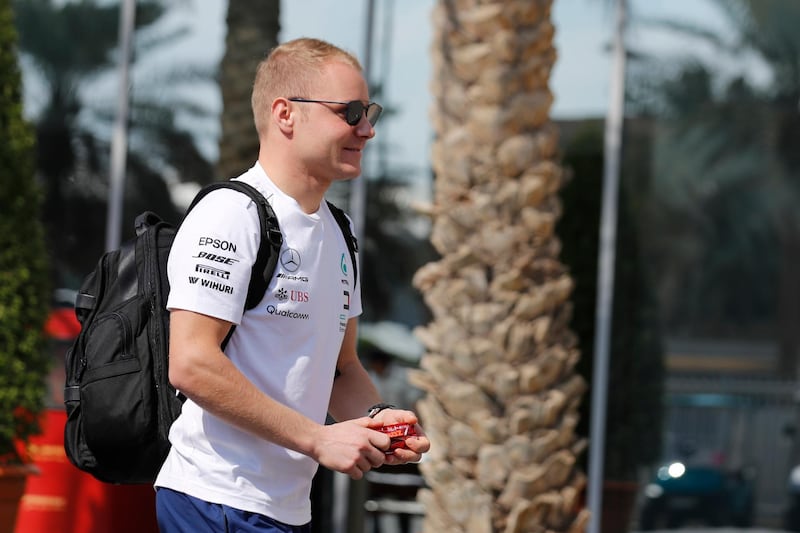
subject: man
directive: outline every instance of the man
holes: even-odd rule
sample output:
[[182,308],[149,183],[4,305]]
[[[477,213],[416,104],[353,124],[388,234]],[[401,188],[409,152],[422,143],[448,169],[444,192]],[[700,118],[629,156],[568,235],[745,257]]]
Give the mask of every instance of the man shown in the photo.
[[[258,162],[239,178],[255,187],[268,199],[280,222],[284,240],[275,273],[262,301],[253,309],[242,313],[251,268],[258,248],[260,231],[255,207],[246,195],[225,189],[212,192],[190,212],[175,239],[169,258],[170,382],[188,398],[170,433],[172,449],[156,481],[159,525],[163,533],[210,531],[310,531],[310,485],[318,464],[358,479],[373,467],[419,461],[430,446],[413,412],[385,407],[356,354],[357,317],[361,312],[360,291],[344,238],[323,197],[333,181],[356,178],[361,172],[362,153],[382,108],[368,100],[368,89],[357,60],[345,51],[316,39],[300,39],[278,46],[258,67],[251,99],[260,143]],[[390,438],[375,429],[395,422],[413,424],[419,436],[407,438],[405,447],[388,454]],[[220,346],[234,323],[237,327],[223,353]],[[338,422],[324,425],[328,413]]]

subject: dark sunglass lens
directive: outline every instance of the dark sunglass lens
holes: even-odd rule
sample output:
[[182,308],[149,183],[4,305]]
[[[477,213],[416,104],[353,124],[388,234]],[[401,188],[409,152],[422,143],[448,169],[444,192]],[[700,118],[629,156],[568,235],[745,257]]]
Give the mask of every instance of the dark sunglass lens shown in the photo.
[[367,119],[372,126],[375,126],[382,113],[382,107],[376,103],[370,103],[367,107],[366,111]]
[[362,102],[356,100],[348,102],[346,108],[346,121],[349,125],[354,126],[358,125],[362,117],[364,109],[364,106]]

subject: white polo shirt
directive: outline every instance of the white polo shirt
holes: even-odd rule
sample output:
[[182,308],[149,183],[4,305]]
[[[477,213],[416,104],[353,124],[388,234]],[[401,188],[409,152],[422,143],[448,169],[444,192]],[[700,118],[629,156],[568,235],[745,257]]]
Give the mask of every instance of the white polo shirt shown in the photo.
[[[277,267],[263,299],[254,309],[242,313],[252,266],[261,240],[256,207],[246,195],[225,188],[208,194],[186,217],[173,243],[167,266],[171,287],[167,308],[189,310],[239,324],[224,353],[254,384],[272,398],[322,424],[326,418],[337,360],[348,319],[361,313],[360,287],[355,283],[350,255],[342,234],[325,201],[314,215],[305,214],[294,199],[279,191],[258,163],[239,178],[257,188],[269,201],[279,221],[284,240]],[[258,438],[229,425],[187,400],[170,433],[171,451],[155,483],[212,502],[269,516],[296,526],[311,521],[310,484],[318,465],[311,458]]]

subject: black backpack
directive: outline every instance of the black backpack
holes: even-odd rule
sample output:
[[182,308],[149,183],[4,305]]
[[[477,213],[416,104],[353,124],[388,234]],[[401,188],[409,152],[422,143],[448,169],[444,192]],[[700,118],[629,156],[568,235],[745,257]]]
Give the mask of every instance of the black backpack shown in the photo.
[[[76,296],[75,311],[82,328],[66,356],[66,380],[64,398],[68,416],[65,428],[64,447],[71,463],[102,481],[123,484],[152,483],[169,451],[168,431],[180,412],[183,399],[170,384],[168,378],[169,313],[166,308],[169,286],[166,269],[169,252],[177,229],[151,212],[144,212],[135,219],[136,237],[119,248],[103,255],[94,271],[85,278]],[[261,300],[272,277],[281,248],[282,237],[276,216],[267,201],[255,188],[241,181],[225,181],[207,186],[199,192],[188,209],[187,214],[207,193],[220,188],[231,188],[251,197],[257,206],[262,229],[260,246],[251,274],[245,309],[251,309]],[[357,245],[344,212],[328,202],[329,207],[342,231],[355,269]]]

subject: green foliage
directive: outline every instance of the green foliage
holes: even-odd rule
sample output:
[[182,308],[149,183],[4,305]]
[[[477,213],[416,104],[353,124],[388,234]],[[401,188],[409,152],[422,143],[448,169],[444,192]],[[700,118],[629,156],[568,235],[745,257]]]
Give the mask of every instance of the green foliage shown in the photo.
[[0,463],[19,459],[14,443],[16,439],[26,442],[29,436],[38,431],[36,416],[43,409],[49,358],[44,348],[42,329],[48,310],[47,266],[42,227],[39,221],[40,192],[34,178],[34,134],[22,117],[21,83],[16,54],[16,33],[14,29],[11,6],[8,0],[0,0],[0,140],[0,223],[0,369]]
[[[33,31],[20,31],[19,46],[29,52],[42,69],[60,69],[60,73],[50,72],[49,76],[68,76],[72,73],[81,73],[98,71],[114,65],[115,58],[110,52],[118,42],[119,4],[99,6],[92,2],[67,2],[59,9],[54,9],[52,0],[17,0],[13,2],[16,16],[16,22],[20,28],[30,28],[36,26],[47,28],[50,39],[38,39]],[[157,7],[145,2],[146,9],[137,8],[137,18],[151,21],[158,16]],[[76,45],[64,47],[63,43],[72,41]]]
[[[26,60],[23,65],[35,72],[42,86],[41,108],[33,119],[36,129],[36,169],[44,190],[43,218],[48,248],[52,255],[52,279],[55,286],[76,288],[104,250],[112,126],[117,111],[115,94],[112,90],[96,88],[93,83],[117,71],[120,2],[36,0],[12,0],[15,8],[20,52]],[[148,52],[181,36],[182,30],[171,31],[158,24],[170,7],[165,0],[138,0],[132,68],[128,147],[122,225],[123,241],[133,236],[133,219],[143,210],[153,210],[166,219],[177,223],[182,209],[173,204],[165,176],[176,181],[211,182],[211,167],[199,151],[192,135],[178,125],[178,113],[195,118],[203,116],[201,107],[178,94],[178,85],[210,79],[210,75],[182,59],[179,65],[168,65],[169,79],[148,79],[146,83],[140,82],[139,60],[144,59]]]
[[[639,467],[645,466],[660,458],[662,430],[663,353],[652,286],[648,283],[639,247],[639,237],[633,213],[633,198],[628,193],[623,176],[619,204],[612,327],[611,332],[605,452],[605,478],[617,480],[636,480]],[[569,267],[576,285],[572,300],[574,307],[572,328],[578,336],[582,357],[578,365],[578,372],[591,384],[593,372],[599,225],[601,208],[603,168],[603,142],[600,122],[587,125],[567,147],[563,164],[573,172],[572,180],[562,189],[563,213],[557,232],[563,242],[562,259]],[[588,435],[591,401],[584,401],[581,407],[581,434]]]
[[[779,375],[796,375],[800,345],[800,286],[796,272],[800,254],[800,155],[797,140],[800,136],[800,33],[796,29],[800,14],[800,2],[777,0],[715,0],[720,20],[726,21],[726,30],[710,27],[709,19],[692,23],[667,20],[653,21],[690,44],[689,53],[653,55],[638,63],[628,79],[626,109],[650,117],[653,152],[650,162],[651,182],[641,190],[648,204],[639,220],[649,234],[644,253],[657,281],[663,328],[673,337],[764,340],[779,343]],[[713,48],[714,54],[694,53],[696,44]],[[760,71],[757,82],[752,69],[755,59]]]

